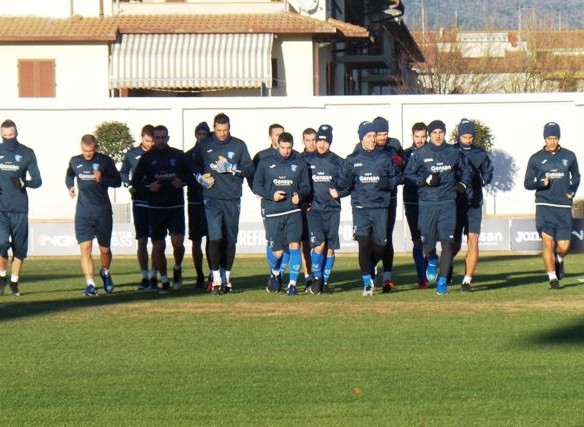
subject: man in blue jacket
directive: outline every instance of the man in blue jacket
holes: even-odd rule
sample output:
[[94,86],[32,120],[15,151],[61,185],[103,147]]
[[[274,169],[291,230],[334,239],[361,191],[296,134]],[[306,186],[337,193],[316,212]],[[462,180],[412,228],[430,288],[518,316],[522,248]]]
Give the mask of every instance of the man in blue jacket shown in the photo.
[[[430,136],[430,142],[415,152],[408,161],[404,175],[404,180],[418,187],[419,218],[418,222],[422,235],[427,266],[426,274],[429,282],[437,280],[437,295],[444,295],[448,293],[447,286],[447,275],[452,263],[455,226],[456,226],[456,193],[467,192],[472,196],[471,177],[470,169],[457,148],[445,143],[446,124],[439,120],[434,120],[428,124],[428,132]],[[439,241],[442,249],[440,259],[436,253],[436,245]]]
[[[97,145],[97,140],[94,135],[86,134],[81,139],[81,154],[71,158],[66,173],[65,182],[71,198],[77,197],[75,217],[75,234],[80,247],[82,271],[84,275],[86,283],[84,294],[89,297],[97,296],[98,292],[94,282],[94,268],[92,254],[92,241],[96,237],[99,246],[101,267],[100,275],[105,293],[112,293],[114,286],[109,270],[112,258],[112,253],[110,248],[113,225],[112,208],[108,193],[108,188],[121,187],[121,177],[112,158],[96,151]],[[75,185],[75,180],[77,184],[77,191]]]
[[[422,289],[426,289],[428,283],[425,274],[426,267],[421,234],[418,222],[419,213],[418,198],[418,187],[410,181],[405,181],[403,188],[403,198],[405,214],[413,244],[412,255],[416,269],[418,284],[418,288]],[[417,122],[412,127],[412,145],[404,151],[404,169],[409,161],[416,151],[424,146],[427,142],[427,128],[425,123],[421,122]]]
[[555,290],[560,289],[560,281],[564,275],[564,259],[568,254],[573,226],[571,212],[572,203],[580,182],[578,163],[575,154],[559,145],[560,135],[560,126],[554,122],[549,122],[544,126],[543,135],[545,142],[543,149],[530,156],[525,175],[524,186],[527,190],[535,190],[536,218],[536,228],[542,239],[542,255],[551,289]]
[[131,180],[139,160],[144,154],[152,149],[154,141],[153,138],[154,126],[149,124],[142,127],[140,145],[132,148],[125,154],[120,171],[123,185],[129,190],[132,200],[132,209],[137,246],[137,258],[142,277],[140,285],[138,287],[139,290],[153,289],[158,289],[157,278],[157,271],[153,262],[152,265],[152,270],[149,275],[148,267],[149,261],[148,249],[149,223],[148,192],[142,189],[138,189],[132,186]]
[[307,165],[301,157],[293,151],[293,136],[289,133],[285,132],[280,135],[277,149],[272,156],[267,156],[260,160],[254,177],[253,192],[261,198],[261,209],[268,245],[267,257],[271,274],[269,283],[266,289],[269,292],[280,292],[282,282],[280,272],[280,264],[284,249],[288,247],[290,255],[289,263],[290,271],[290,279],[287,289],[288,295],[293,296],[298,294],[296,283],[301,267],[300,241],[302,233],[302,217],[300,207],[300,202],[310,197],[310,182]]
[[[238,232],[243,180],[252,177],[254,172],[254,166],[245,142],[232,136],[230,132],[230,119],[226,114],[220,113],[215,116],[213,126],[213,133],[198,145],[195,153],[193,173],[199,183],[203,188],[203,200],[207,222],[209,245],[209,261],[213,278],[212,289],[212,294],[230,293],[233,289],[230,280],[230,276],[235,257]],[[220,269],[223,269],[225,275],[222,281]]]
[[309,168],[313,192],[310,210],[306,214],[308,225],[310,246],[312,247],[311,258],[313,281],[308,291],[313,294],[330,293],[331,289],[329,285],[330,276],[335,260],[335,250],[340,249],[339,234],[341,204],[340,195],[344,160],[329,150],[333,140],[333,130],[331,125],[321,125],[317,132],[316,151],[303,157]]
[[143,155],[137,165],[131,181],[133,187],[148,194],[150,236],[153,245],[152,252],[154,263],[160,274],[162,284],[158,292],[163,295],[168,294],[171,286],[167,271],[167,261],[165,253],[166,245],[166,236],[170,235],[174,261],[172,287],[178,290],[182,285],[182,263],[185,251],[184,244],[185,227],[184,206],[184,194],[183,187],[188,183],[191,176],[187,167],[184,152],[168,145],[169,137],[168,129],[164,125],[159,125],[154,128],[154,148]]
[[465,271],[461,287],[461,293],[471,293],[471,284],[479,259],[479,240],[482,218],[483,194],[483,187],[491,183],[493,176],[493,165],[488,155],[484,149],[473,144],[476,131],[473,122],[467,119],[462,119],[458,126],[458,148],[467,161],[472,174],[472,198],[468,198],[466,192],[457,194],[457,218],[455,234],[455,240],[453,258],[457,255],[461,248],[462,242],[462,234],[466,235],[468,249],[465,261]]
[[359,258],[359,266],[361,271],[363,288],[362,296],[374,296],[374,284],[371,274],[371,264],[375,265],[383,256],[387,242],[387,227],[388,207],[390,203],[391,192],[401,181],[401,177],[388,152],[377,149],[376,140],[376,127],[372,122],[364,121],[359,126],[358,131],[360,146],[346,160],[341,196],[351,195],[354,237],[358,244]]
[[[0,126],[2,141],[0,145],[0,295],[3,295],[8,282],[7,272],[8,266],[8,251],[11,246],[13,255],[9,285],[11,294],[15,296],[20,296],[18,283],[23,263],[28,251],[28,201],[27,188],[38,188],[43,184],[34,151],[17,140],[18,133],[16,125],[12,120],[5,120]],[[30,178],[27,180],[27,172]]]

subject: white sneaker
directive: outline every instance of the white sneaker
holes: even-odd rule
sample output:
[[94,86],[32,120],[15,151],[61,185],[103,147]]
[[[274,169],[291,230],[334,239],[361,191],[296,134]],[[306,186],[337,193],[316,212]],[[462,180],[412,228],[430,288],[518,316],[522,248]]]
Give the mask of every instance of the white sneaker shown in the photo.
[[364,286],[362,296],[373,296],[374,292],[374,285],[372,284],[368,286]]

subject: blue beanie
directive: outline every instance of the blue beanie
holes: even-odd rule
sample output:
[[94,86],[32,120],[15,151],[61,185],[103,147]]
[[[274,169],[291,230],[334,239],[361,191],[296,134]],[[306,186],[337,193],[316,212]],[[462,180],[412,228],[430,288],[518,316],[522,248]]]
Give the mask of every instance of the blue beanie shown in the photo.
[[325,140],[330,144],[331,144],[333,140],[333,136],[332,132],[333,130],[332,126],[331,126],[327,124],[323,124],[318,128],[317,135],[317,141],[320,140]]
[[362,141],[366,134],[370,133],[371,132],[377,132],[375,126],[372,122],[368,121],[364,121],[359,124],[358,133],[359,137],[359,141]]
[[553,122],[548,122],[550,123],[545,124],[543,132],[544,139],[548,137],[553,136],[557,137],[559,140],[560,136],[560,127],[557,123]]
[[446,132],[446,128],[445,123],[440,120],[434,120],[428,124],[427,129],[428,134],[430,134],[435,130],[440,129],[445,132]]
[[385,132],[389,132],[389,124],[387,120],[385,118],[381,117],[376,117],[372,122],[375,126],[375,131],[379,133]]
[[200,131],[204,131],[208,133],[210,133],[210,129],[206,121],[203,121],[197,125],[195,129],[195,133],[199,132]]
[[463,118],[460,122],[458,126],[458,135],[459,137],[463,135],[469,134],[474,136],[476,133],[476,129],[473,123],[469,120],[465,118]]

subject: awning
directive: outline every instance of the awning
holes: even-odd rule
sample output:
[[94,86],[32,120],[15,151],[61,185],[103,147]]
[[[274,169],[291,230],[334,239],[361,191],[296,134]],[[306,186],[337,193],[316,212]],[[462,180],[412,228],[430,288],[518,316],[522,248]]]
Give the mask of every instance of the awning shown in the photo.
[[110,63],[110,73],[109,84],[111,89],[126,88],[258,88],[263,84],[270,89],[272,85],[272,70],[271,53],[274,34],[123,34],[120,42],[113,45]]

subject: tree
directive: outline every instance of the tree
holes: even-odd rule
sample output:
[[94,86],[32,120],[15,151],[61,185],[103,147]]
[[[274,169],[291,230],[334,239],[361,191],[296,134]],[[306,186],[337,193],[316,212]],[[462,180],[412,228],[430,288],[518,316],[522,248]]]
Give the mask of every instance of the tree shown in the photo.
[[[469,121],[473,123],[476,131],[473,143],[478,146],[484,149],[489,154],[492,152],[494,144],[494,137],[489,126],[488,126],[479,120],[475,119],[469,119]],[[458,140],[458,130],[456,126],[452,132],[450,136],[450,143],[455,144]]]
[[104,122],[98,125],[94,133],[98,141],[99,152],[100,152],[109,156],[118,164],[122,161],[125,154],[134,144],[135,141],[128,127],[125,123],[114,121],[107,122]]

